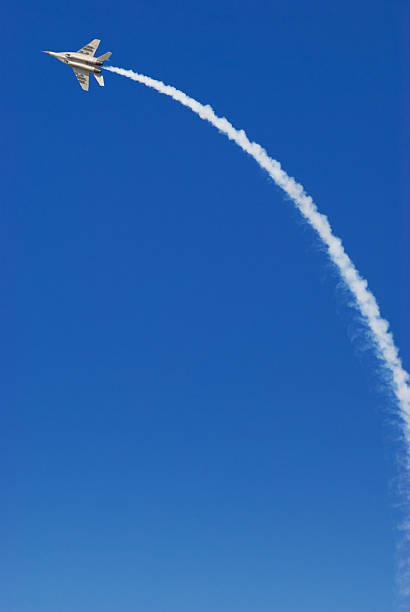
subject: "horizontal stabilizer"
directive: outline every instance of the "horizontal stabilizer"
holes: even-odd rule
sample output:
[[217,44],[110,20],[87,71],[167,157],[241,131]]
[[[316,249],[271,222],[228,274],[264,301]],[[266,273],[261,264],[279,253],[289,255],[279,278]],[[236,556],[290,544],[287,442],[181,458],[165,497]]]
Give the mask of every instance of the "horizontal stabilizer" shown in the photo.
[[102,55],[97,58],[96,59],[103,62],[109,59],[112,54],[111,52],[108,52]]
[[103,75],[99,74],[94,74],[95,77],[100,86],[104,86],[104,80]]

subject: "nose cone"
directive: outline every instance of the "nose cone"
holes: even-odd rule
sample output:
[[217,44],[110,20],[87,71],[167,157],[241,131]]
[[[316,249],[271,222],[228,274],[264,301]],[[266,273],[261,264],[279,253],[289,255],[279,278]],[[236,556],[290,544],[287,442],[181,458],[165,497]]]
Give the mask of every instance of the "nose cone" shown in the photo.
[[47,51],[41,51],[46,54],[51,55],[51,52]]

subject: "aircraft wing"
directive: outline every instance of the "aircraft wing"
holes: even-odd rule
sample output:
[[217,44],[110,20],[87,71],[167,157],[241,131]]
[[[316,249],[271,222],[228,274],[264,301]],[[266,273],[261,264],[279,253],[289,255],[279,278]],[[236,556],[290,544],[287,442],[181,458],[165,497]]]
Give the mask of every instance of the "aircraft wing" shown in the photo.
[[82,69],[73,68],[75,74],[83,90],[88,91],[89,87],[89,72],[81,70]]
[[90,56],[94,56],[95,52],[97,49],[101,41],[98,39],[94,39],[89,43],[82,48],[78,50],[78,53],[82,53],[82,54]]

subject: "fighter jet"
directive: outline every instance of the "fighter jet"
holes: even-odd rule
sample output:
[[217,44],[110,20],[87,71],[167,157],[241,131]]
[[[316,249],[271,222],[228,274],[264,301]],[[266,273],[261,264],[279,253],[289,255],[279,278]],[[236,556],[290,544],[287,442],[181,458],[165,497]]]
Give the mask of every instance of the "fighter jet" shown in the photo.
[[55,58],[72,67],[77,78],[83,90],[88,91],[89,87],[89,76],[91,72],[95,77],[100,86],[104,86],[104,81],[100,66],[101,67],[104,61],[108,60],[112,53],[108,52],[95,59],[94,55],[101,41],[95,38],[88,44],[76,52],[57,52],[43,51],[43,52]]

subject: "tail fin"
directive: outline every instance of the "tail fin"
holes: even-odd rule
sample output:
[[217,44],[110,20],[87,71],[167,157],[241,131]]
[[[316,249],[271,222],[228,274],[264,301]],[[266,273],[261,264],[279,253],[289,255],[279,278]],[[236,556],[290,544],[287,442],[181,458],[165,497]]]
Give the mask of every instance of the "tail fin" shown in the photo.
[[94,74],[95,77],[100,86],[104,86],[104,80],[103,75],[99,74]]
[[103,62],[109,59],[112,54],[111,52],[108,52],[96,58],[98,60]]

